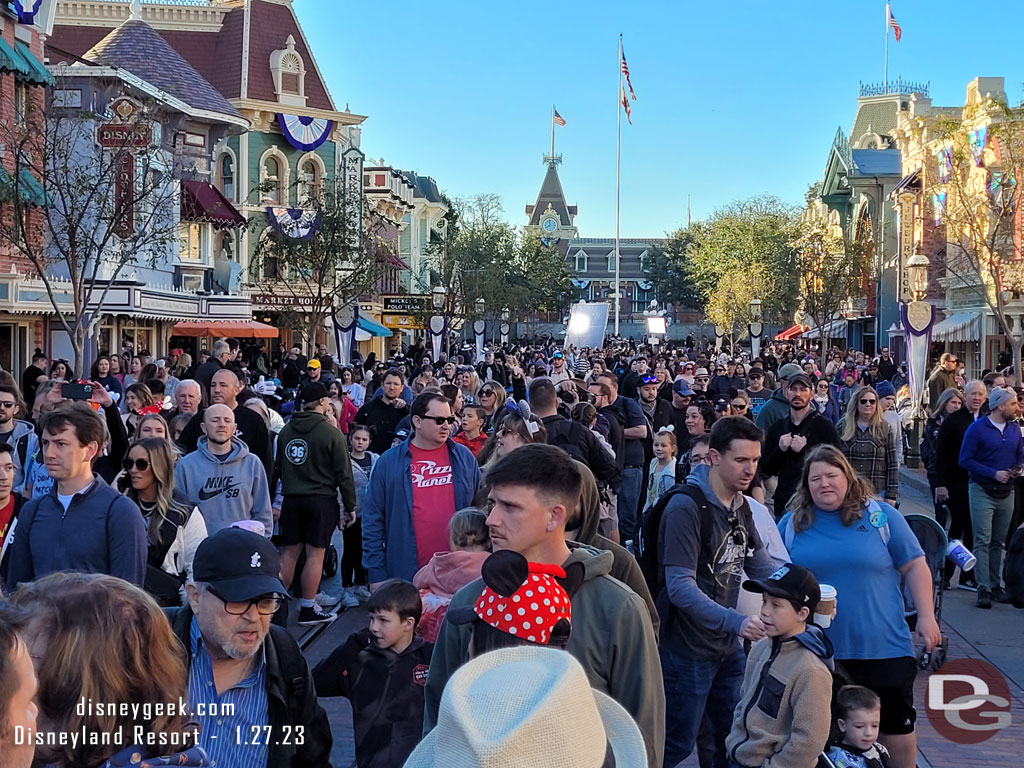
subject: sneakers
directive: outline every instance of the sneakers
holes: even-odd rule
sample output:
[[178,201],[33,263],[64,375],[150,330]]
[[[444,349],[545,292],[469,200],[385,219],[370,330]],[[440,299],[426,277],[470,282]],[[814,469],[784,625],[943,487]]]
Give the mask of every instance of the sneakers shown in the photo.
[[359,601],[365,603],[370,599],[370,592],[366,586],[356,586],[350,588],[351,591]]
[[345,608],[354,608],[359,606],[360,602],[358,598],[351,587],[343,590],[341,600]]
[[337,618],[337,614],[330,612],[325,612],[320,605],[315,604],[311,607],[302,607],[300,610],[297,623],[301,626],[306,626],[332,622]]
[[1002,586],[996,586],[991,592],[991,599],[995,602],[1003,604],[1007,604],[1011,601]]
[[983,587],[979,587],[977,594],[977,598],[976,607],[983,609],[991,609],[992,605],[991,596],[988,590]]
[[943,591],[949,591],[951,588],[950,580],[947,578],[943,578],[942,581],[942,587],[941,587]]
[[957,588],[963,590],[977,592],[979,588],[975,579],[971,578],[964,579],[962,576],[958,582]]
[[335,596],[325,592],[321,592],[316,595],[315,600],[317,605],[330,609],[337,605],[342,601],[342,597]]

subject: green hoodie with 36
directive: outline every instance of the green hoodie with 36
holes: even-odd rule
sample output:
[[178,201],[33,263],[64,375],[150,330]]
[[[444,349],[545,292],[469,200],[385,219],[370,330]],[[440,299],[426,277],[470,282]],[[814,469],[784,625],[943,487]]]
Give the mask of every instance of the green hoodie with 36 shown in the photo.
[[315,411],[301,411],[294,414],[278,435],[272,489],[280,479],[284,496],[304,495],[335,496],[340,490],[342,505],[346,512],[355,509],[356,496],[351,464],[344,434],[337,427],[329,424],[325,415]]

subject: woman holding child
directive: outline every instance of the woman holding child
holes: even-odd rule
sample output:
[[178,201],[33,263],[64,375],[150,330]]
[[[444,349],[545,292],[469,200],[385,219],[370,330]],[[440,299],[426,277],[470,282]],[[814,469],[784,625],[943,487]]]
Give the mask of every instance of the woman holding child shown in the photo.
[[833,645],[837,662],[854,682],[874,691],[881,699],[880,742],[887,747],[897,768],[913,768],[916,754],[914,727],[913,687],[917,668],[912,637],[904,616],[900,583],[903,576],[918,612],[916,634],[930,652],[942,639],[934,616],[932,578],[919,543],[899,511],[876,498],[870,483],[857,475],[847,458],[835,446],[819,445],[806,456],[800,485],[788,505],[788,511],[778,525],[792,561],[809,569],[819,582],[836,588],[838,609],[826,633]]

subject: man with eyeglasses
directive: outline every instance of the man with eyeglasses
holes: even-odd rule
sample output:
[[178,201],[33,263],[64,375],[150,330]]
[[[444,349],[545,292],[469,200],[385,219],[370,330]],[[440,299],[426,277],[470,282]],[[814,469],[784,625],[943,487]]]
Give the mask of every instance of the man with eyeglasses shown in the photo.
[[237,528],[226,528],[204,540],[196,550],[192,579],[185,585],[189,604],[165,611],[182,646],[188,671],[188,703],[200,727],[197,744],[207,752],[211,764],[230,766],[328,766],[333,740],[327,715],[318,702],[312,678],[298,645],[286,629],[271,624],[271,618],[288,594],[279,578],[280,560],[273,543],[255,533]]
[[934,407],[943,392],[949,388],[959,388],[956,378],[956,372],[959,361],[955,354],[943,353],[938,364],[931,374],[927,382],[929,407]]
[[456,511],[472,504],[481,479],[479,465],[471,452],[451,439],[452,427],[455,421],[449,401],[438,391],[425,391],[416,397],[411,408],[412,437],[385,451],[373,468],[362,504],[363,565],[368,571],[371,591],[391,577],[411,581],[417,570],[427,564],[435,553],[449,550],[448,523]]
[[703,397],[707,394],[707,390],[710,379],[710,375],[707,368],[703,367],[698,367],[695,372],[692,388],[699,397]]
[[37,439],[33,425],[29,422],[14,418],[24,408],[17,386],[0,384],[0,441],[12,446],[12,455],[14,463],[14,493],[21,493],[24,486],[24,466],[28,458],[34,454],[37,446]]

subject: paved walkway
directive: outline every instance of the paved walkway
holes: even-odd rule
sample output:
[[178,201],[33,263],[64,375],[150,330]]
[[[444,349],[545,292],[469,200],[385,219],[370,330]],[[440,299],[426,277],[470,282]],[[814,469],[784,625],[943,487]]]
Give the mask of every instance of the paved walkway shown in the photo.
[[[955,589],[945,593],[941,628],[949,640],[949,659],[968,658],[984,660],[996,667],[1008,681],[1012,698],[1012,725],[985,742],[975,745],[956,744],[940,736],[932,727],[924,711],[928,674],[918,674],[914,695],[918,710],[919,768],[1019,768],[1024,765],[1024,611],[997,604],[988,612],[974,607],[975,593]],[[321,699],[331,721],[335,742],[332,758],[334,768],[348,768],[355,762],[350,707],[345,699]],[[365,608],[347,610],[310,648],[307,655],[311,667],[347,638],[348,634],[364,626],[367,620]],[[901,474],[902,512],[932,514],[927,494],[927,484],[917,472],[905,469]],[[697,766],[696,756],[692,756],[680,765],[689,768]]]

